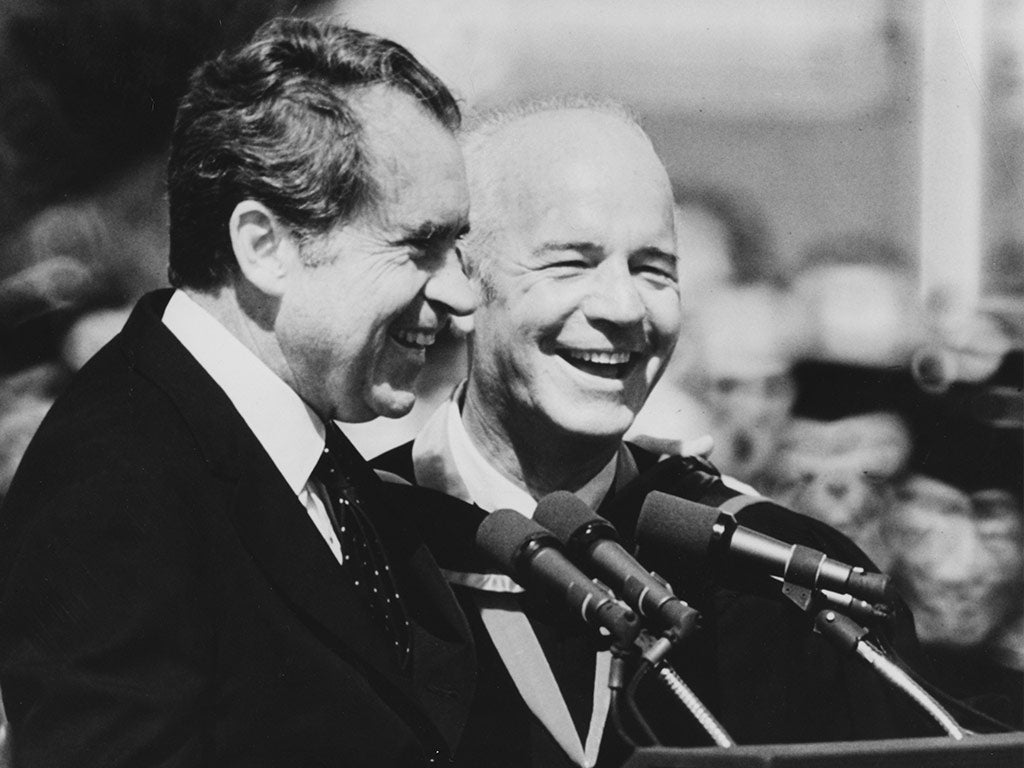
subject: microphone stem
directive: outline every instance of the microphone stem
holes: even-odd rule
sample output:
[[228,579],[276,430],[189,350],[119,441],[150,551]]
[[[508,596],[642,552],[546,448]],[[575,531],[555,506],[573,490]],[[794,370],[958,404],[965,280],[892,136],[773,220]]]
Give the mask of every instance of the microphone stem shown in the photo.
[[610,696],[610,709],[611,719],[616,731],[625,744],[633,749],[639,746],[629,733],[622,721],[622,715],[621,711],[622,701],[622,692],[612,688]]
[[964,737],[964,732],[949,713],[916,682],[912,678],[867,641],[862,639],[855,646],[855,651],[884,677],[912,698],[930,715],[951,738],[961,741]]
[[735,747],[735,742],[713,715],[669,664],[663,663],[657,667],[658,675],[675,695],[687,708],[713,740],[716,745],[722,747]]
[[625,703],[636,724],[641,728],[650,745],[655,746],[662,744],[640,711],[635,699],[636,692],[642,679],[652,666],[647,661],[641,661],[640,665],[634,674],[624,692]]

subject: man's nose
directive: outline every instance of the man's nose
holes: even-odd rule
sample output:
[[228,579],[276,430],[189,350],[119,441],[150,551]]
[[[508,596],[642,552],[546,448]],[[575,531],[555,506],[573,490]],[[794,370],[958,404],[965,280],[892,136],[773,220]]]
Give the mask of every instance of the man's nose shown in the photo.
[[453,247],[446,252],[430,275],[424,288],[424,295],[429,302],[436,305],[441,305],[441,309],[448,314],[459,316],[471,314],[476,309],[476,294],[464,272],[457,249]]
[[628,266],[609,259],[593,270],[591,287],[583,307],[585,313],[593,320],[601,320],[621,325],[640,323],[645,317],[645,306]]

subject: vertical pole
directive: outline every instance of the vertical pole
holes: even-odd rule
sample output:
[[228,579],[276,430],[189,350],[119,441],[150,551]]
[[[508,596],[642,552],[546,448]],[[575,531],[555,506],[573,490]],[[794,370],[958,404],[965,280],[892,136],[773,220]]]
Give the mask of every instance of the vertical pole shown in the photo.
[[921,119],[921,189],[920,276],[922,296],[927,306],[941,314],[936,319],[944,327],[955,327],[970,319],[977,306],[980,292],[983,242],[983,122],[984,100],[983,28],[986,0],[923,0],[922,110]]

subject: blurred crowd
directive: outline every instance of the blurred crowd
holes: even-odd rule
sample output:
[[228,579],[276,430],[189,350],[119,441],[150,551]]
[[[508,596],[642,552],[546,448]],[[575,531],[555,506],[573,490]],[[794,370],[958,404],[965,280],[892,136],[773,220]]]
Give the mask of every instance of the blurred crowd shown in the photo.
[[[822,519],[847,534],[895,579],[914,611],[919,635],[930,651],[939,684],[962,697],[1003,692],[1012,703],[1008,718],[1020,723],[1024,662],[1024,533],[1022,529],[1022,343],[1024,332],[1011,318],[979,312],[950,323],[940,307],[922,306],[913,259],[878,233],[828,233],[804,253],[785,258],[773,252],[764,210],[736,193],[680,179],[676,191],[684,332],[668,368],[632,431],[632,439],[665,453],[683,450],[707,434],[713,438],[712,462],[723,471],[800,512]],[[166,223],[160,117],[188,68],[186,51],[170,67],[165,57],[146,82],[160,84],[149,126],[154,135],[123,156],[98,155],[67,174],[20,159],[46,155],[33,123],[4,124],[0,160],[6,194],[0,215],[0,499],[29,440],[67,378],[119,329],[138,295],[166,283]],[[434,350],[422,383],[424,400],[404,423],[352,426],[353,441],[369,456],[412,436],[419,413],[428,413],[465,371],[464,329],[456,329]],[[36,109],[73,110],[82,96],[70,74],[47,70],[9,41],[4,54],[17,63],[0,84],[0,102],[25,101]],[[82,18],[28,15],[15,28],[27,50],[42,36],[85,45],[93,63],[103,40],[87,44],[73,28]],[[193,59],[250,28],[277,6],[250,1],[252,23],[195,42]],[[1005,287],[1024,303],[1024,255],[1018,243],[1000,250],[1018,284]],[[74,145],[87,154],[98,149],[80,137]],[[132,94],[146,84],[127,82],[120,94]],[[38,86],[34,102],[22,90],[32,81]],[[135,24],[153,21],[140,12]]]
[[[906,252],[874,233],[839,234],[825,238],[788,263],[771,252],[770,237],[750,203],[716,190],[678,189],[678,232],[686,331],[665,374],[634,427],[632,438],[669,450],[709,433],[715,441],[710,457],[720,469],[795,510],[827,522],[848,535],[896,582],[915,613],[918,633],[933,662],[935,679],[951,692],[966,697],[1004,694],[1019,723],[1024,679],[1024,532],[1022,528],[1022,332],[1011,319],[982,311],[955,325],[921,301],[916,269]],[[1024,278],[1024,262],[1017,261],[1016,273]]]

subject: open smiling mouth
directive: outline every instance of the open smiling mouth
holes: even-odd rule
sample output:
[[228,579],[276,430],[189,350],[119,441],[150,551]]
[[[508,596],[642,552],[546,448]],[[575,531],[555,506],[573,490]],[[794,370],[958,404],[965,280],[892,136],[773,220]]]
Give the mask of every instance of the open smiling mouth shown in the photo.
[[562,350],[557,352],[558,356],[575,368],[588,374],[608,379],[625,379],[644,357],[639,353],[622,352]]
[[395,330],[389,334],[392,339],[401,346],[412,349],[424,349],[430,346],[434,343],[436,336],[434,332],[420,331]]

